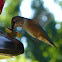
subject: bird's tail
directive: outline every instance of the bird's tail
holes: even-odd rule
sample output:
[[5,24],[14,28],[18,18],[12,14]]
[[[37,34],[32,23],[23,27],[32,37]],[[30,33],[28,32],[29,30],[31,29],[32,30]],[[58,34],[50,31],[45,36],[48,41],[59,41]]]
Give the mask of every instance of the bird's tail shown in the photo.
[[41,40],[46,43],[57,48],[53,42],[52,43],[51,39],[48,39],[40,37],[39,40]]

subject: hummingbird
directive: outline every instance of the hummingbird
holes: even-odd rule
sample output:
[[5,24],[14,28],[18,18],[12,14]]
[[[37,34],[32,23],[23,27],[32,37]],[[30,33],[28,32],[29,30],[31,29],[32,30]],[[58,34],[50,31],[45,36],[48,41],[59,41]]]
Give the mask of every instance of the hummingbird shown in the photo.
[[26,18],[19,16],[14,16],[11,21],[12,29],[13,32],[14,28],[18,27],[22,27],[27,33],[33,37],[46,43],[52,46],[55,46],[56,47],[52,41],[49,37],[44,29],[39,25],[35,23],[36,22],[31,19]]

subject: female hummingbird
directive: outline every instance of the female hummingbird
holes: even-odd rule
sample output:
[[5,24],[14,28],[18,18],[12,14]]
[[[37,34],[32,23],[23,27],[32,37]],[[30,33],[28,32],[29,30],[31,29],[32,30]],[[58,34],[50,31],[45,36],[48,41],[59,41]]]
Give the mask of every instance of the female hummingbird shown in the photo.
[[19,16],[14,16],[16,17],[13,17],[11,22],[12,26],[12,30],[17,27],[22,27],[28,34],[37,39],[41,40],[46,43],[52,46],[55,46],[56,47],[47,34],[42,27],[34,22],[33,20]]

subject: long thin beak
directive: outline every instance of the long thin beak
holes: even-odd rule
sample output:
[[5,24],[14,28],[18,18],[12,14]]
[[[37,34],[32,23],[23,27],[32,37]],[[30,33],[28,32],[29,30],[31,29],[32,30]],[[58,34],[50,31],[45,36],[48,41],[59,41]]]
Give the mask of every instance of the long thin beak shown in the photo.
[[12,25],[11,29],[12,27],[12,32],[14,29],[14,25]]
[[15,23],[10,24],[13,26],[11,27],[13,32]]
[[15,23],[12,18],[11,25],[12,30],[13,32]]

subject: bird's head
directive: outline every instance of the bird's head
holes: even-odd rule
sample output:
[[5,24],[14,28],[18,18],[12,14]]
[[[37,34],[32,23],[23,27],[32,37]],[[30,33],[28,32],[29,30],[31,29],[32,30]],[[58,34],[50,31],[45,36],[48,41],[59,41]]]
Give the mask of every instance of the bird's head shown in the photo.
[[11,24],[12,26],[12,30],[17,27],[22,27],[24,23],[24,17],[16,16],[12,18]]

